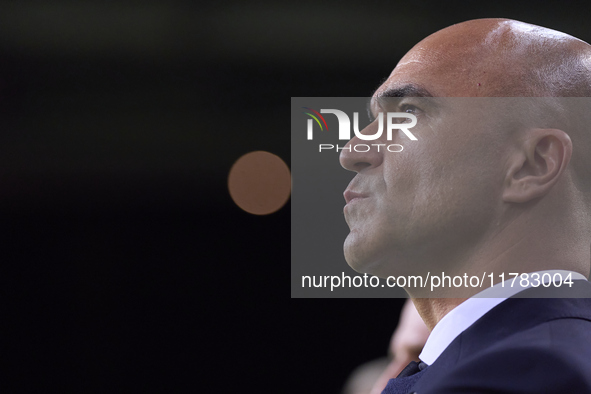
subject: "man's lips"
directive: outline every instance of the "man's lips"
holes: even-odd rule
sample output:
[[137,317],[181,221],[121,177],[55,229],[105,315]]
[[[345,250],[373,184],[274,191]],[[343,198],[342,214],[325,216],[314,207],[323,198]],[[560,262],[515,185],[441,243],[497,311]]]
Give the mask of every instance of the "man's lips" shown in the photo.
[[344,193],[344,197],[346,202],[346,204],[348,204],[352,201],[358,199],[366,198],[368,196],[367,195],[362,193],[354,192],[350,190],[346,190]]

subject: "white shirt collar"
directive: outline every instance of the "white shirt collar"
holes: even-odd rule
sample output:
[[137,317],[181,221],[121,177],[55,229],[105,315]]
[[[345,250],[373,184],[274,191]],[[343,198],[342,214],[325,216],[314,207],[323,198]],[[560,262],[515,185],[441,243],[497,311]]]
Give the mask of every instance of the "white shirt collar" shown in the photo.
[[[455,338],[493,308],[508,298],[532,286],[534,282],[530,281],[529,286],[521,286],[521,281],[518,277],[511,287],[512,278],[484,290],[457,306],[441,319],[432,330],[422,351],[419,356],[420,360],[430,365],[436,360]],[[546,283],[553,278],[554,274],[560,274],[564,281],[569,273],[573,275],[568,279],[577,280],[588,280],[583,275],[572,271],[560,270],[549,270],[545,271],[538,271],[541,283]],[[545,272],[551,275],[544,276]]]

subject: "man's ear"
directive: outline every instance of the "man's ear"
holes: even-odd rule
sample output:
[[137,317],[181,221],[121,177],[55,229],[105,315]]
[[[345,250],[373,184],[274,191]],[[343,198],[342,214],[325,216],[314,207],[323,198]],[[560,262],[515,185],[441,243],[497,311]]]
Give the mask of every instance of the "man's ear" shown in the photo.
[[567,167],[572,155],[572,142],[569,136],[564,131],[556,129],[529,129],[517,149],[510,158],[508,171],[506,175],[503,201],[513,203],[524,203],[546,195],[558,180]]

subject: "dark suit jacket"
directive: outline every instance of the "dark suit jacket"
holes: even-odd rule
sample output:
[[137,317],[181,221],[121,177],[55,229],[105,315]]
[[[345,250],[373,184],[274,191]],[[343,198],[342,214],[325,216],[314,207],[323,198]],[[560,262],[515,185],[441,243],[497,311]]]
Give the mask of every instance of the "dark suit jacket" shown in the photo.
[[[383,393],[387,394],[416,392],[420,394],[497,393],[591,393],[591,298],[519,298],[515,297],[504,301],[483,316],[454,340],[431,366],[413,375],[390,380]],[[572,289],[564,288],[557,289],[547,288],[528,289],[517,296],[553,297],[566,295],[591,296],[591,284],[586,281],[576,281]]]

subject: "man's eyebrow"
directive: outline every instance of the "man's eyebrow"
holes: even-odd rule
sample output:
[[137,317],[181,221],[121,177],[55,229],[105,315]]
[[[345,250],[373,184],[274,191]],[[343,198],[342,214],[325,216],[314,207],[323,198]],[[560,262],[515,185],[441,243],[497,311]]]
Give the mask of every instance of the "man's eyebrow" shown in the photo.
[[[391,88],[384,91],[376,95],[374,99],[387,98],[392,98],[415,97],[434,97],[427,89],[415,84],[407,84],[395,88]],[[369,100],[367,104],[367,110],[370,121],[374,121],[374,117],[371,108],[371,104],[372,100]]]
[[383,92],[379,93],[375,98],[395,97],[393,98],[412,97],[433,97],[433,95],[426,89],[418,85],[412,84],[408,84],[399,87],[393,88],[388,89]]

